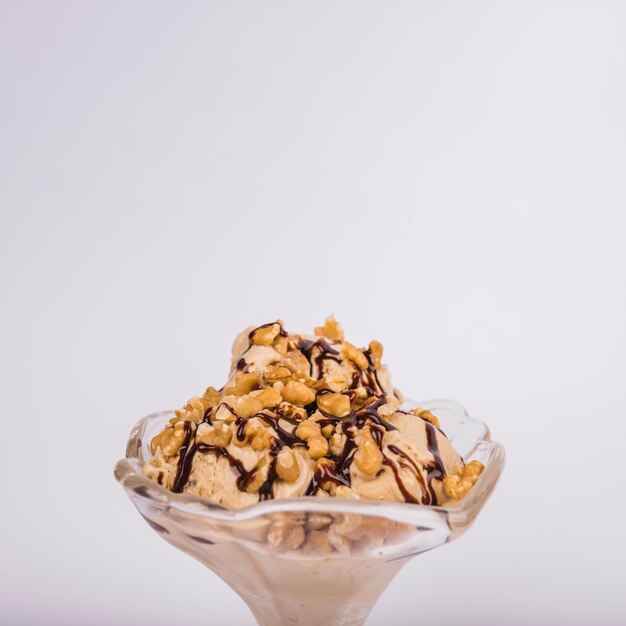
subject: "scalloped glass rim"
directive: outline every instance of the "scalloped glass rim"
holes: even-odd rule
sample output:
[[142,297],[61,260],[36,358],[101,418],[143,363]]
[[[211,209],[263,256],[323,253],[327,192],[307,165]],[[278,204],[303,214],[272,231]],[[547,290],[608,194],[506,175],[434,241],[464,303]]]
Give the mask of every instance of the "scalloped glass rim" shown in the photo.
[[422,525],[444,516],[457,536],[471,525],[495,487],[504,466],[505,455],[503,445],[491,439],[487,425],[469,415],[460,404],[449,400],[433,400],[419,403],[404,401],[404,409],[420,406],[427,408],[440,418],[442,429],[465,461],[478,460],[485,465],[485,469],[471,492],[461,501],[453,505],[433,506],[405,503],[306,496],[268,500],[240,509],[231,509],[197,496],[173,493],[141,474],[141,467],[146,459],[150,458],[149,441],[174,415],[173,411],[165,411],[151,414],[138,421],[131,432],[127,445],[126,458],[119,461],[115,467],[115,478],[128,490],[134,492],[135,496],[149,500],[152,506],[176,510],[188,515],[201,516],[217,521],[247,521],[270,513],[287,512],[318,512],[353,513],[384,518],[395,521]]

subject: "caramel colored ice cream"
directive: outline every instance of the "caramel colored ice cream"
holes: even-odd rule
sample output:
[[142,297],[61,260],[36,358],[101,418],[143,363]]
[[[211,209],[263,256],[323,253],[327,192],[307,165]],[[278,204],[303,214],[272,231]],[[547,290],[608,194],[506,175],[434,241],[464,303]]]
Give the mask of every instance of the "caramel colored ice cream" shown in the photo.
[[310,336],[287,333],[280,321],[244,330],[234,341],[229,379],[220,391],[210,386],[202,396],[194,397],[151,442],[153,457],[143,466],[143,473],[169,490],[202,496],[228,507],[241,508],[265,499],[306,496],[358,498],[428,505],[461,499],[472,487],[483,468],[476,460],[466,465],[440,429],[437,417],[425,409],[401,410],[402,395],[393,388],[387,368],[381,361],[383,349],[381,343],[372,340],[367,349],[360,349],[345,340],[341,326],[331,317]]

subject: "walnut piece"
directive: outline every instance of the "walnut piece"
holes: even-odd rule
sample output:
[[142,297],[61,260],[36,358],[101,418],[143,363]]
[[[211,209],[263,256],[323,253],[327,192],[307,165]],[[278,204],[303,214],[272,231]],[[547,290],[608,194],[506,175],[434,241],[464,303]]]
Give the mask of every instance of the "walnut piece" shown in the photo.
[[324,412],[336,417],[345,417],[351,412],[350,401],[349,397],[340,393],[330,393],[323,394],[321,393],[317,395],[317,405]]
[[324,337],[333,341],[342,342],[344,339],[344,332],[342,326],[333,318],[335,317],[331,315],[326,318],[324,326],[314,328],[314,332],[316,336]]
[[252,391],[249,395],[261,403],[263,409],[272,408],[276,407],[282,400],[280,392],[272,387],[267,387],[260,390]]
[[305,383],[294,381],[289,381],[281,391],[282,398],[286,401],[301,407],[309,404],[315,400],[315,392],[304,384]]
[[235,409],[235,411],[239,417],[248,418],[253,416],[263,410],[262,403],[257,399],[249,395],[246,395],[241,397],[237,398]]
[[439,419],[428,410],[420,407],[408,411],[412,414],[420,417],[426,421],[432,424],[439,429],[440,423]]
[[221,422],[215,425],[203,424],[199,425],[196,437],[196,444],[205,444],[218,447],[225,447],[231,442],[232,434],[227,424],[223,422]]
[[276,407],[275,411],[282,416],[286,418],[291,419],[298,421],[306,420],[308,418],[308,414],[304,408],[295,406],[287,402],[282,402]]
[[296,481],[300,475],[300,469],[295,455],[292,449],[284,448],[277,454],[276,470],[279,477],[284,480],[291,483]]
[[453,499],[461,499],[471,490],[480,475],[484,469],[484,465],[478,461],[474,460],[466,465],[457,467],[454,474],[448,475],[443,478],[443,484],[446,495]]
[[368,425],[360,431],[360,441],[359,446],[354,458],[354,462],[361,471],[369,475],[374,475],[382,468],[383,456],[374,439],[371,433],[371,427]]
[[310,419],[308,419],[301,422],[296,429],[295,433],[297,437],[304,441],[308,441],[312,437],[321,436],[321,429],[318,423]]
[[350,343],[345,340],[344,346],[340,354],[341,358],[349,360],[353,362],[359,369],[364,370],[368,369],[369,365],[369,361],[363,352]]
[[224,394],[222,392],[218,391],[213,387],[209,385],[202,397],[207,401],[207,405],[212,408],[216,407],[219,403]]
[[259,383],[259,375],[253,372],[243,373],[239,372],[235,378],[234,385],[225,388],[224,391],[226,395],[244,396],[258,387]]
[[321,434],[312,437],[307,440],[307,444],[309,456],[313,459],[319,459],[326,456],[328,454],[329,446],[327,439]]
[[387,402],[378,408],[377,411],[378,415],[384,418],[389,417],[397,411],[400,406],[400,401],[393,396],[387,396]]
[[271,346],[275,338],[280,334],[281,326],[278,322],[272,324],[261,326],[252,331],[250,335],[250,340],[253,345],[267,346]]
[[381,343],[375,340],[372,340],[369,345],[369,350],[372,360],[373,364],[376,369],[381,369],[381,362],[383,351],[383,347]]
[[167,458],[175,456],[179,451],[185,440],[185,421],[179,421],[173,426],[169,426],[156,436],[155,436],[151,442],[151,449],[155,452],[158,447],[160,447],[165,457]]
[[292,374],[291,370],[286,367],[282,366],[268,366],[263,373],[263,377],[267,382],[272,383],[279,381],[284,381],[290,379]]

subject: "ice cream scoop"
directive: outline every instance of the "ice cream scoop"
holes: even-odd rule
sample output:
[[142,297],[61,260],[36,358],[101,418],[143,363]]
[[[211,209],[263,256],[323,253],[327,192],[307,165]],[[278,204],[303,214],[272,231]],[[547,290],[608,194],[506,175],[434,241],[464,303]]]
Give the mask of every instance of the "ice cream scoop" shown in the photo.
[[465,497],[484,468],[477,460],[466,465],[439,427],[438,417],[422,407],[403,411],[401,394],[393,388],[387,367],[382,364],[383,345],[373,340],[367,348],[358,348],[344,339],[342,327],[331,316],[312,336],[287,333],[281,320],[245,330],[234,340],[229,378],[222,389],[208,388],[202,396],[192,398],[151,442],[152,458],[143,465],[143,474],[173,492],[197,495],[231,508],[241,508],[266,499],[302,496],[333,497],[439,505]]

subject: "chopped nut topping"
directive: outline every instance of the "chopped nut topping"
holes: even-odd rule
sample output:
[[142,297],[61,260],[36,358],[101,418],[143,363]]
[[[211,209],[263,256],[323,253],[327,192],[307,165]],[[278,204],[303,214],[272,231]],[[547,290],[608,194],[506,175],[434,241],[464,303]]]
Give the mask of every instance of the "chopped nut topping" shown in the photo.
[[[245,506],[260,498],[314,494],[319,497],[382,498],[398,498],[387,483],[395,479],[400,487],[415,469],[431,461],[421,457],[428,451],[415,424],[430,435],[431,426],[417,420],[408,425],[397,416],[403,397],[392,388],[383,362],[383,345],[374,339],[365,350],[345,341],[342,328],[331,315],[322,326],[315,328],[315,336],[287,334],[280,320],[241,333],[233,345],[230,377],[221,390],[209,386],[203,394],[190,399],[150,443],[153,457],[144,463],[144,474],[167,488],[212,498],[229,506]],[[267,539],[277,551],[298,549],[318,554],[345,549],[365,541],[360,530],[348,540],[337,535],[337,518],[304,513],[298,518],[272,518]],[[475,460],[465,466],[447,446],[439,449],[447,468],[461,464],[450,476],[430,476],[435,481],[437,502],[463,497],[472,487],[484,467]],[[232,479],[218,484],[223,475],[215,471],[231,465],[240,493],[220,493],[221,488],[232,484]],[[409,412],[439,428],[439,419],[424,407]],[[391,472],[381,472],[387,457],[396,459]],[[332,533],[332,545],[327,542]]]
[[300,475],[300,471],[295,454],[291,449],[284,448],[278,453],[277,457],[276,470],[279,477],[284,480],[291,483],[296,481]]
[[225,396],[217,408],[215,414],[215,419],[229,423],[235,421],[236,417],[236,413],[235,408],[237,404],[237,396]]
[[351,488],[345,485],[336,485],[334,491],[333,496],[341,498],[354,498],[355,494]]
[[214,426],[207,424],[202,424],[198,429],[196,436],[196,443],[220,447],[225,447],[231,442],[232,434],[226,423],[220,422]]
[[293,372],[302,372],[309,371],[310,367],[309,362],[304,355],[299,349],[295,349],[289,351],[281,361],[282,364]]
[[376,369],[381,369],[381,362],[383,351],[383,347],[381,343],[375,340],[372,340],[369,345],[369,350],[372,360],[373,364]]
[[272,408],[276,407],[282,400],[280,392],[272,387],[267,387],[263,389],[251,392],[249,395],[261,403],[263,409]]
[[242,396],[249,393],[258,387],[259,382],[259,378],[257,374],[253,372],[249,372],[247,373],[237,373],[235,379],[234,385],[225,389],[224,391],[226,395],[231,395]]
[[351,411],[350,400],[347,396],[340,393],[335,393],[325,394],[319,393],[317,396],[317,406],[324,412],[337,417],[346,417]]
[[273,324],[259,327],[251,332],[250,336],[250,340],[253,345],[267,346],[271,346],[275,338],[279,335],[281,328],[280,324],[278,322]]
[[327,439],[323,435],[319,434],[321,435],[311,437],[307,440],[307,444],[309,456],[313,459],[318,459],[327,455],[328,454],[329,446]]
[[224,394],[218,391],[211,386],[208,387],[202,397],[207,401],[209,407],[213,408],[217,406]]
[[268,366],[264,371],[263,375],[265,380],[272,383],[279,381],[289,380],[291,378],[292,374],[291,370],[286,367],[282,366]]
[[334,318],[332,315],[326,318],[324,326],[320,327],[315,327],[314,330],[315,335],[327,338],[333,341],[342,342],[344,339],[344,332],[341,326]]
[[345,445],[346,435],[341,432],[334,432],[329,439],[329,449],[331,453],[335,456],[340,455]]
[[265,450],[271,448],[272,443],[274,438],[268,430],[262,427],[260,427],[255,435],[251,438],[250,444],[253,450],[260,451]]
[[364,353],[349,342],[345,341],[344,346],[340,354],[341,358],[347,359],[353,362],[358,368],[362,370],[366,370],[369,366],[369,362],[367,358]]
[[[328,440],[335,432],[335,425],[331,423],[321,426],[321,432],[324,437]],[[318,422],[327,420],[327,417],[318,411],[316,411],[310,418],[313,422]]]
[[484,469],[484,465],[478,461],[474,460],[466,465],[457,467],[454,474],[448,475],[444,477],[443,482],[445,493],[451,498],[456,499],[460,499],[466,495],[472,488],[480,475]]
[[[195,397],[191,398],[185,408],[186,409],[204,415],[204,413],[210,406],[209,401],[203,397]],[[201,417],[199,421],[201,421]]]
[[239,417],[245,418],[252,417],[263,410],[263,405],[258,399],[246,394],[245,396],[239,397],[236,402],[235,411]]
[[369,425],[361,430],[361,438],[358,449],[354,458],[354,462],[361,471],[369,475],[374,475],[382,468],[383,456],[372,435],[370,426]]
[[310,420],[305,420],[299,424],[295,432],[296,436],[304,441],[308,441],[312,437],[321,435],[321,429],[319,425],[315,421],[308,419]]
[[284,400],[298,406],[304,406],[309,404],[315,400],[315,392],[303,383],[295,381],[289,381],[281,391],[281,394]]
[[349,387],[347,378],[344,376],[325,376],[320,387],[328,389],[334,392],[339,392],[346,391]]
[[224,421],[228,423],[234,421],[236,417],[247,418],[251,417],[262,411],[264,407],[258,399],[250,395],[240,396],[225,396],[222,402],[216,410],[215,419]]
[[183,410],[178,417],[184,421],[190,421],[196,423],[198,423],[202,421],[204,415],[204,411],[200,408],[194,408],[188,407]]
[[301,407],[297,407],[291,403],[285,402],[281,402],[275,410],[280,415],[286,418],[295,420],[299,421],[308,419],[308,415],[305,409]]
[[288,351],[289,346],[289,342],[287,336],[278,335],[274,340],[273,345],[274,349],[281,355],[286,355]]
[[169,426],[151,440],[151,448],[154,453],[158,447],[160,447],[165,457],[173,457],[177,455],[184,442],[186,434],[185,431],[185,422],[181,421],[178,421],[175,426]]
[[387,401],[384,405],[380,406],[377,410],[378,415],[384,418],[388,417],[392,415],[397,411],[400,406],[400,402],[396,397],[390,396],[392,397],[387,397]]
[[420,407],[413,409],[409,410],[409,413],[420,417],[426,421],[432,424],[439,429],[440,425],[439,419],[428,410]]
[[[336,462],[330,458],[322,457],[315,462],[315,473],[319,476],[331,476],[334,474],[336,467]],[[335,484],[333,480],[327,479],[329,480],[323,480],[320,484],[321,489],[330,493],[330,492],[334,490]]]

